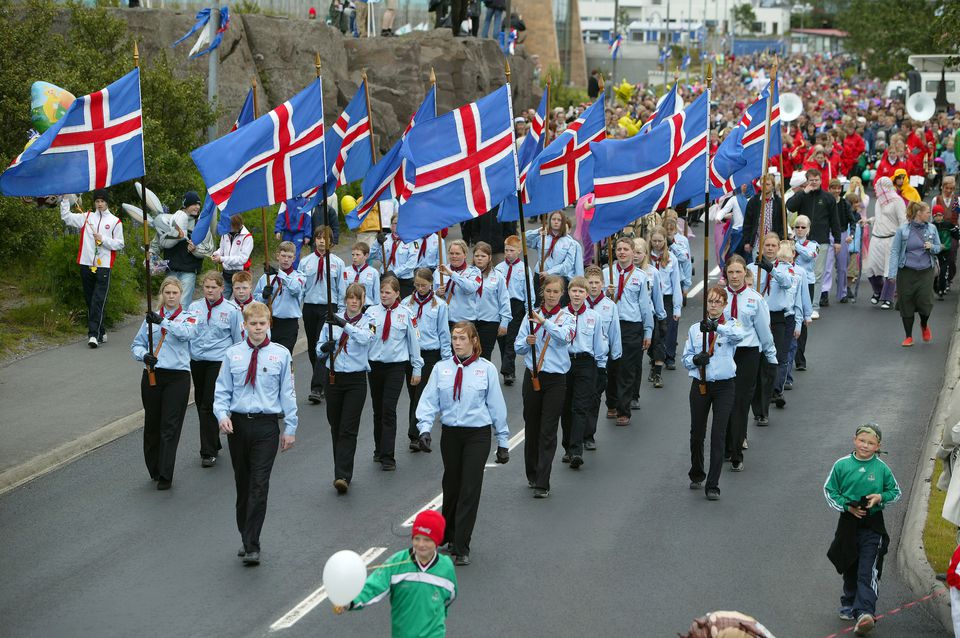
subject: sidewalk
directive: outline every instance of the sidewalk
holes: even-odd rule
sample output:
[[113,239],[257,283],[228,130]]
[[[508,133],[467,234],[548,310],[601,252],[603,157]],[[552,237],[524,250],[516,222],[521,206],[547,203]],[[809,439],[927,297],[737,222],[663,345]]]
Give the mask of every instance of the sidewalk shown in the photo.
[[[91,351],[78,326],[78,342],[50,349],[16,361],[0,369],[0,402],[3,406],[3,443],[0,447],[0,494],[54,469],[94,449],[142,427],[142,407],[139,387],[142,366],[131,359],[130,346],[141,323],[139,317],[131,317],[108,334],[108,343]],[[349,264],[353,234],[341,235],[341,241],[333,252]],[[306,351],[303,330],[294,354]]]

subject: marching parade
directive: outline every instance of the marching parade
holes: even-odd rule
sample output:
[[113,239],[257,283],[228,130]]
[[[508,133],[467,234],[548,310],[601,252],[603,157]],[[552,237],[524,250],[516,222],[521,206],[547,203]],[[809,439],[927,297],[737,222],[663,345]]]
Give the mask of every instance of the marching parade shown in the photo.
[[[878,318],[870,338],[904,355],[874,374],[912,375],[911,356],[947,348],[953,313],[946,305],[956,271],[960,208],[956,187],[960,114],[892,94],[848,55],[720,55],[703,60],[702,77],[661,86],[616,81],[591,102],[554,104],[549,81],[537,107],[516,103],[508,61],[497,89],[446,113],[439,110],[435,75],[410,88],[424,99],[403,130],[374,131],[377,115],[367,74],[336,120],[326,116],[320,54],[304,89],[262,113],[254,85],[232,130],[190,153],[207,192],[186,191],[169,209],[154,195],[145,166],[152,145],[141,114],[139,50],[132,70],[101,91],[76,98],[59,121],[33,139],[0,177],[5,196],[56,199],[62,224],[80,232],[76,262],[86,306],[88,356],[128,345],[109,339],[104,317],[114,262],[129,258],[144,280],[145,310],[129,349],[129,387],[106,390],[140,393],[144,482],[178,500],[207,489],[196,481],[231,470],[234,521],[218,521],[226,551],[193,559],[201,563],[238,562],[258,591],[255,573],[289,568],[288,536],[309,532],[275,502],[291,485],[275,478],[292,455],[309,457],[311,470],[295,477],[336,500],[319,515],[351,520],[358,538],[370,524],[369,504],[393,482],[441,491],[402,526],[402,551],[333,554],[323,571],[323,593],[301,615],[327,599],[338,617],[324,632],[347,631],[359,611],[388,599],[392,628],[380,621],[374,635],[439,637],[470,594],[457,580],[520,558],[491,531],[560,501],[549,525],[563,527],[579,517],[581,490],[617,490],[595,477],[621,447],[649,438],[651,425],[674,417],[686,427],[670,440],[672,466],[644,457],[665,476],[652,486],[665,504],[694,494],[699,514],[718,528],[725,507],[744,523],[738,487],[745,480],[781,492],[781,506],[790,510],[794,487],[770,475],[767,458],[816,466],[820,505],[836,514],[836,529],[807,529],[836,571],[827,601],[842,633],[883,632],[879,582],[897,524],[883,516],[902,496],[897,478],[916,470],[889,453],[888,416],[865,404],[854,422],[835,422],[832,458],[782,448],[778,438],[810,424],[817,403],[839,403],[858,379],[835,377],[818,341],[832,343],[852,312]],[[773,637],[781,618],[719,611],[697,619],[684,636]],[[142,201],[121,205],[112,189],[133,179]],[[504,505],[500,476],[532,503]],[[525,568],[536,573],[559,558],[535,552]],[[591,538],[569,538],[566,551],[591,554]],[[722,532],[703,529],[714,552],[726,553]],[[396,142],[381,158],[374,139],[380,134]],[[595,534],[632,539],[597,522]],[[790,572],[824,571],[824,564],[789,566]],[[890,331],[887,311],[898,311],[901,329]],[[371,479],[368,449],[382,477]],[[746,567],[731,582],[751,579]],[[356,199],[342,189],[359,185]]]

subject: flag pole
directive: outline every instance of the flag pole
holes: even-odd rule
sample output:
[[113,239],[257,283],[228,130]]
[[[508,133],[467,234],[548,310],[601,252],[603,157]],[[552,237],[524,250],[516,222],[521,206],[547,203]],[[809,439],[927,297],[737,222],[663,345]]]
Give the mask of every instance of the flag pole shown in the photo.
[[[327,306],[326,312],[328,332],[328,342],[333,342],[332,320],[334,315],[332,301],[332,268],[331,264],[332,234],[329,225],[327,196],[328,198],[326,178],[327,172],[325,168],[322,180],[322,198],[321,208],[323,216],[324,237],[325,247],[324,251],[325,271],[325,279]],[[328,370],[329,385],[335,384],[334,361],[336,357],[335,352],[330,350],[330,364]],[[319,52],[315,52],[315,61],[316,79],[321,80],[321,60]],[[318,86],[322,105],[322,80]]]
[[[760,217],[758,229],[760,236],[758,240],[756,264],[760,265],[762,257],[763,230],[766,224],[765,215],[766,207],[764,201],[764,186],[768,171],[772,113],[774,84],[777,80],[778,61],[774,60],[772,77],[768,85],[768,95],[766,117],[764,128],[764,142],[763,147],[762,170],[760,178]],[[757,271],[756,291],[761,292],[760,271],[758,266]],[[773,196],[772,189],[769,196]]]
[[[140,192],[143,209],[143,244],[145,256],[144,262],[146,303],[148,312],[152,311],[152,277],[150,260],[150,245],[146,199],[147,186],[146,186],[145,173],[141,180],[141,188]],[[148,321],[147,326],[148,347],[150,354],[157,356],[154,352],[154,339],[153,324]],[[146,365],[149,386],[156,386],[156,378],[154,368]],[[137,41],[134,39],[134,66],[139,69],[139,53]]]
[[[271,285],[269,274],[267,272],[269,268],[269,233],[266,218],[265,206],[261,206],[260,209],[264,243],[264,270],[266,287]],[[257,79],[254,77],[251,84],[253,93],[253,116],[255,120],[259,116],[257,92]],[[272,309],[273,295],[267,302],[268,307]]]
[[[519,226],[522,239],[521,243],[524,266],[523,276],[528,317],[529,334],[534,335],[534,323],[532,318],[534,313],[532,293],[529,274],[529,260],[527,244],[521,190],[517,189]],[[531,358],[533,365],[531,372],[531,384],[534,391],[540,391],[540,383],[538,378],[536,345],[535,343],[531,345]],[[505,59],[505,72],[508,88],[510,84],[511,74],[509,61]],[[545,136],[547,128],[545,122]],[[541,244],[541,254],[543,246]],[[544,140],[546,145],[546,136]]]
[[[549,122],[552,115],[550,108],[551,85],[549,78],[545,86],[547,95],[547,99],[545,107],[545,116],[543,134],[544,143],[543,144],[544,150],[549,143]],[[541,214],[541,228],[540,257],[538,276],[539,278],[539,272],[543,272],[545,267],[545,240],[547,228],[547,222],[551,214]],[[523,241],[525,244],[526,238],[524,233]]]
[[[707,112],[706,161],[704,207],[705,217],[703,240],[703,276],[702,319],[707,321],[708,315],[707,310],[710,245],[710,229],[711,223],[709,217],[710,191],[710,169],[711,161],[709,136],[710,126],[710,92],[712,81],[712,65],[708,63],[706,69],[705,80],[707,96]],[[698,386],[701,396],[705,396],[707,391],[706,380],[706,365],[699,368],[700,377]],[[702,331],[702,351],[706,352],[708,348],[708,334]]]
[[[606,98],[605,85],[602,71],[598,78],[598,98],[605,103]],[[602,241],[598,237],[595,248],[595,263],[599,268],[601,261]],[[614,82],[614,86],[616,86],[615,77],[615,72],[612,81]],[[617,35],[615,32],[614,34],[615,38]],[[614,66],[616,60],[614,57]]]
[[[363,82],[370,134],[369,139],[371,151],[371,161],[374,165],[377,160],[376,145],[374,139],[375,135],[372,117],[372,112],[370,100],[369,83],[365,67],[361,72],[361,78]],[[385,274],[387,269],[387,261],[384,252],[383,242],[377,240],[380,247],[381,263],[381,274]],[[375,203],[374,208],[376,211],[379,227],[377,235],[381,234],[383,229],[379,203]]]
[[[436,235],[438,242],[438,263],[439,283],[440,287],[444,286],[444,277],[442,269],[444,256],[444,245],[442,231],[437,231]],[[434,106],[434,117],[437,117],[437,112],[436,89],[437,83],[435,71],[433,67],[431,67],[429,78],[435,95]],[[426,237],[423,241],[427,241]]]

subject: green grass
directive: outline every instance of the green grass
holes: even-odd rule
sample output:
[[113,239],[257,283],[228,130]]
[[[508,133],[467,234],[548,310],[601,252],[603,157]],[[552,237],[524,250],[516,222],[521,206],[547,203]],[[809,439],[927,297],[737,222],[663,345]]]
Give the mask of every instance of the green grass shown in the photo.
[[952,555],[956,547],[957,528],[941,516],[942,509],[947,493],[936,488],[942,469],[942,461],[936,460],[930,487],[930,497],[928,514],[923,533],[923,543],[928,561],[936,573],[944,573],[948,566]]
[[0,361],[11,357],[24,355],[38,349],[76,339],[81,333],[77,318],[74,314],[66,311],[50,300],[32,296],[27,294],[20,305],[0,310]]

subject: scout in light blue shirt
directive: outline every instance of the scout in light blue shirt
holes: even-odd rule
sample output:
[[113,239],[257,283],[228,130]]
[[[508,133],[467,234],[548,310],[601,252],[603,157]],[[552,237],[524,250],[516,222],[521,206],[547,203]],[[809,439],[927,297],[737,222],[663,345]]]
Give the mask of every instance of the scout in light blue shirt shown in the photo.
[[[447,302],[449,319],[452,322],[477,320],[477,295],[482,279],[479,269],[467,264],[467,244],[461,240],[454,240],[448,244],[448,256],[449,262],[440,266],[434,274],[434,290]],[[440,286],[440,275],[442,271],[444,278],[444,285]]]
[[770,327],[770,320],[769,309],[763,297],[752,288],[744,284],[740,290],[734,290],[728,286],[728,299],[724,312],[727,323],[737,319],[745,331],[745,335],[737,347],[758,347],[769,363],[777,366],[776,351]]
[[675,223],[672,230],[667,222],[668,241],[669,249],[676,258],[679,266],[682,291],[686,291],[690,289],[692,285],[692,276],[693,266],[690,251],[690,247],[688,239],[681,233],[677,231]]
[[604,282],[608,293],[617,305],[621,321],[639,323],[643,324],[644,339],[651,339],[653,331],[654,315],[652,292],[653,292],[653,282],[647,274],[630,263],[625,269],[619,261],[613,268],[613,275],[611,280],[610,268],[604,269]]
[[345,307],[344,302],[344,296],[348,287],[352,283],[358,283],[364,287],[365,295],[364,307],[370,306],[379,303],[379,293],[380,275],[377,270],[367,264],[367,259],[370,253],[370,247],[364,242],[356,242],[351,249],[351,265],[345,267],[339,287],[340,295],[339,312],[343,311]]
[[[304,287],[303,304],[327,305],[326,266],[326,256],[314,250],[301,258],[299,269],[305,280]],[[346,266],[342,259],[336,255],[331,253],[330,258],[330,284],[333,303],[339,303],[342,296],[340,288],[343,283],[343,276]],[[322,238],[314,241],[323,241]]]
[[756,282],[759,275],[761,284],[761,292],[764,296],[770,311],[775,312],[782,311],[786,313],[790,312],[794,305],[793,280],[794,274],[790,263],[777,261],[767,263],[773,267],[768,271],[764,269],[758,274],[758,266],[754,263],[747,265]]
[[569,347],[569,354],[588,353],[593,355],[598,366],[603,369],[606,365],[607,355],[607,343],[603,336],[602,322],[597,312],[589,308],[588,304],[584,303],[578,311],[574,310],[572,304],[567,306],[566,309],[574,319],[574,338]]
[[[538,372],[566,374],[570,368],[569,347],[574,338],[575,328],[574,317],[563,307],[558,305],[549,311],[542,307],[538,310],[543,322],[535,326],[537,358],[543,357],[543,363]],[[519,332],[514,344],[515,352],[524,355],[525,366],[532,371],[536,363],[533,359],[531,345],[527,343],[527,338],[530,333],[528,320],[521,323]],[[544,355],[544,346],[548,334],[551,338]]]
[[384,265],[386,271],[390,271],[400,279],[412,279],[418,260],[418,253],[413,243],[404,243],[396,233],[396,215],[392,224],[392,232],[386,236],[382,245],[383,251],[381,255],[379,242],[374,245],[372,257],[381,261]]
[[421,296],[417,291],[402,301],[402,305],[408,309],[412,317],[411,321],[416,331],[421,351],[432,350],[439,350],[441,358],[445,359],[452,356],[450,337],[448,310],[447,304],[431,290],[427,295]]
[[[154,326],[153,331],[154,353],[158,360],[154,368],[169,370],[190,371],[190,341],[195,337],[198,320],[196,316],[178,305],[173,309],[163,306],[158,314],[161,321]],[[133,360],[142,361],[148,352],[148,323],[145,319],[130,346]]]
[[[206,299],[206,289],[204,298],[194,301],[189,307],[188,312],[196,318],[196,335],[190,342],[191,359],[199,361],[222,361],[227,348],[242,340],[243,326],[242,312],[235,303],[220,296],[214,301]],[[205,289],[208,282],[213,280],[203,279],[203,285]],[[223,289],[220,285],[219,292]]]
[[810,229],[810,221],[808,217],[804,215],[799,215],[794,222],[795,249],[796,255],[796,266],[806,274],[805,280],[807,284],[813,284],[816,282],[815,270],[815,262],[819,252],[819,243],[808,238],[808,234]]
[[302,316],[301,305],[303,299],[305,279],[303,274],[291,266],[288,270],[282,268],[270,276],[269,294],[265,295],[264,291],[267,286],[267,274],[261,275],[253,294],[255,300],[267,304],[272,298],[271,310],[273,318],[298,318]]
[[[322,340],[317,343],[316,354],[321,362],[329,358],[329,353],[333,351],[333,360],[332,369],[334,373],[369,372],[369,350],[375,336],[370,327],[370,319],[358,309],[356,314],[351,315],[349,311],[342,313],[345,324],[342,328],[338,325],[332,325],[332,339],[326,340],[330,327],[325,324],[321,330]],[[330,363],[326,366],[330,369]]]
[[490,268],[485,275],[481,272],[482,281],[477,291],[477,321],[498,322],[501,329],[506,329],[512,317],[510,305],[510,298],[506,286],[506,280],[495,269]]
[[[708,341],[708,351],[711,355],[709,362],[706,367],[706,381],[711,382],[732,379],[736,377],[736,365],[734,359],[736,348],[746,335],[744,328],[737,320],[728,321],[721,315],[718,319],[717,330],[712,333],[707,333]],[[681,359],[684,366],[688,371],[688,376],[693,379],[700,380],[700,369],[693,362],[694,356],[703,351],[703,334],[700,321],[690,326],[687,339]],[[712,342],[712,352],[709,346]]]
[[661,276],[660,272],[654,267],[648,263],[646,267],[641,267],[638,263],[638,257],[642,254],[638,252],[634,260],[636,267],[641,269],[648,277],[652,285],[650,287],[650,296],[653,307],[654,318],[658,320],[665,320],[667,315],[664,307],[662,291],[660,280]]
[[[423,366],[423,360],[420,353],[420,345],[409,308],[400,304],[398,298],[389,308],[379,303],[367,309],[365,315],[374,337],[369,347],[369,357],[371,361],[386,363],[408,362],[412,365],[414,377],[419,377]],[[390,319],[388,328],[387,323],[388,315]]]
[[545,236],[541,234],[541,229],[534,229],[526,231],[526,239],[528,247],[538,252],[536,264],[539,269],[541,245],[545,245],[543,256],[543,272],[550,274],[556,274],[569,279],[576,276],[577,242],[566,234],[567,219],[560,212],[553,212],[550,219],[551,228]]
[[[586,303],[590,308],[598,313],[604,339],[606,343],[605,349],[610,360],[619,359],[622,355],[622,346],[620,333],[619,316],[616,304],[602,293],[602,282],[598,279],[598,284],[592,284],[592,279],[588,279],[588,284],[590,288]],[[594,296],[593,291],[594,285],[600,292]],[[605,369],[607,360],[598,366]]]
[[526,285],[523,279],[523,272],[526,270],[528,275],[528,282],[532,295],[536,289],[532,269],[524,269],[523,259],[519,257],[512,262],[506,259],[495,266],[493,269],[503,277],[507,290],[509,298],[513,300],[526,301]]
[[663,264],[659,254],[651,253],[651,263],[658,272],[660,285],[660,292],[663,297],[672,296],[672,308],[664,308],[664,311],[672,311],[672,316],[676,317],[681,315],[683,295],[681,285],[680,270],[680,266],[679,262],[672,253],[668,262]]
[[412,244],[416,257],[416,268],[428,268],[433,270],[438,267],[440,250],[443,248],[437,234],[433,233],[425,238],[415,240]]

